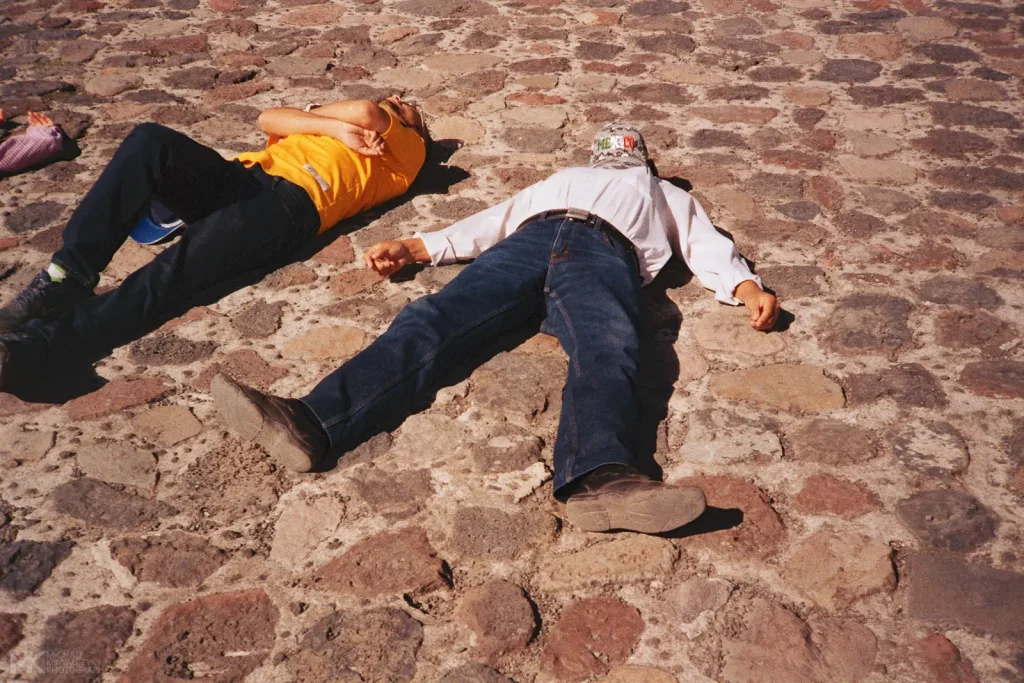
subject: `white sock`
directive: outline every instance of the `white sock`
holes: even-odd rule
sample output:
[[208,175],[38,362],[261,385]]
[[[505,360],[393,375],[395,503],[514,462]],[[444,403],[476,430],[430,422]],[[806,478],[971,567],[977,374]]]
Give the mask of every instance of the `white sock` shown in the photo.
[[62,282],[66,277],[66,272],[62,267],[52,262],[48,266],[46,270],[52,282]]

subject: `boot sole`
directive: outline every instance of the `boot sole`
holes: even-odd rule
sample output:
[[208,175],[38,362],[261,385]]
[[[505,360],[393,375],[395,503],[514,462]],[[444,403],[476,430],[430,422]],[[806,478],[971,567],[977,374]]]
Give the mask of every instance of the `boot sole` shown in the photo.
[[699,488],[667,486],[655,489],[650,489],[621,494],[610,493],[598,496],[572,497],[567,501],[566,510],[567,517],[574,526],[584,531],[601,532],[616,530],[626,530],[649,534],[664,533],[681,527],[695,520],[704,512],[706,505],[704,493]]
[[230,429],[247,442],[255,443],[268,453],[278,465],[295,472],[309,472],[313,466],[311,458],[286,435],[277,430],[266,428],[266,417],[261,409],[235,385],[218,374],[212,381],[210,387],[215,406],[222,422]]

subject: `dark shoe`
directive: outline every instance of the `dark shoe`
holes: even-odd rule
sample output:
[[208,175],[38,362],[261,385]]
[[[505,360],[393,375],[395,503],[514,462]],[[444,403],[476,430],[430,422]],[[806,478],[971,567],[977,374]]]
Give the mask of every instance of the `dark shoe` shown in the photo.
[[59,316],[81,301],[93,296],[93,292],[70,278],[58,282],[52,281],[48,272],[44,271],[34,277],[27,287],[9,304],[0,309],[0,333],[14,331],[27,321],[35,319],[51,320]]
[[4,340],[0,339],[0,391],[4,390],[11,382],[11,378],[13,374],[12,370],[10,350]]
[[702,514],[706,506],[705,494],[698,487],[683,487],[656,481],[630,467],[613,465],[599,468],[584,477],[566,503],[566,513],[573,525],[585,531],[627,530],[650,534],[667,532],[690,523]]
[[327,435],[300,401],[267,395],[237,382],[223,374],[218,374],[211,383],[211,391],[215,405],[223,423],[247,441],[254,442],[260,446],[283,467],[298,472],[308,472],[320,462],[328,449],[329,443]]

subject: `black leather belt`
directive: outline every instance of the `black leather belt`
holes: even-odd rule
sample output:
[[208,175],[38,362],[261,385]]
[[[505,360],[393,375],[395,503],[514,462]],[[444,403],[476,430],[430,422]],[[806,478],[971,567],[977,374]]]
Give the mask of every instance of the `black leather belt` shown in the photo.
[[624,247],[631,256],[636,272],[639,273],[639,259],[635,248],[632,242],[612,225],[600,217],[581,209],[568,208],[570,209],[547,210],[534,215],[526,219],[521,225],[537,220],[543,220],[563,218],[583,223],[600,231]]

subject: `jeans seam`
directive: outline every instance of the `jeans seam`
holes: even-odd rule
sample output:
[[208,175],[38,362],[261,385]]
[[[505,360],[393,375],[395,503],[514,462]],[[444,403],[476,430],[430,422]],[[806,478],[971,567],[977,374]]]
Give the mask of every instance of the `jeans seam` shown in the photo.
[[518,299],[494,311],[489,315],[459,329],[448,342],[429,355],[388,382],[385,387],[355,407],[350,408],[347,412],[324,422],[325,427],[332,428],[343,421],[351,418],[397,386],[404,380],[441,355],[460,337],[470,330],[519,305],[522,301]]
[[[573,344],[573,349],[574,353],[569,357],[577,376],[581,373],[576,356],[579,344],[571,321],[558,296],[552,293],[550,295],[563,319],[568,334]],[[567,464],[568,471],[567,476],[570,475],[574,468],[576,457],[579,451],[579,445],[578,432],[576,420],[575,404],[574,401],[570,413],[570,424],[572,440],[572,445]],[[569,382],[567,377],[567,386]]]

